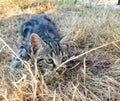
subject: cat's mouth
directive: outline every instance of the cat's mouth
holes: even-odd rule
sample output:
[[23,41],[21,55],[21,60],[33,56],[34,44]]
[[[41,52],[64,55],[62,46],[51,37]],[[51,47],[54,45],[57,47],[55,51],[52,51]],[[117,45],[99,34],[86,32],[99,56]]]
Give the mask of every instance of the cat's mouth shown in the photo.
[[50,75],[55,75],[56,74],[61,75],[65,73],[67,66],[65,65],[63,66],[59,66],[51,70],[48,70],[48,69],[43,72],[44,77],[45,76]]

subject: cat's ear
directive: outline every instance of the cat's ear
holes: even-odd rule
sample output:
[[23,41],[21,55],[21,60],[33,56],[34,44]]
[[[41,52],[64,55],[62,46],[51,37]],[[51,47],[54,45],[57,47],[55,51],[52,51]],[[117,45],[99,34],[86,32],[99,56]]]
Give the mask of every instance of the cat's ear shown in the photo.
[[46,48],[46,44],[37,34],[33,33],[30,38],[30,41],[33,53],[35,54],[38,50],[42,50],[45,46]]

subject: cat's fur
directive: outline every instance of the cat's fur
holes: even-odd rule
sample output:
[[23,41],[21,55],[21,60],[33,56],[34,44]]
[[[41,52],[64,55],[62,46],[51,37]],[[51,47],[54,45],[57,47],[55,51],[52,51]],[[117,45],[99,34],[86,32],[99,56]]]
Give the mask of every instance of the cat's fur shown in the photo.
[[[27,21],[22,24],[20,28],[20,35],[24,38],[24,42],[22,43],[21,44],[19,48],[17,53],[19,57],[23,60],[29,61],[28,60],[34,57],[32,56],[34,55],[36,57],[37,61],[37,65],[40,70],[44,73],[48,73],[58,66],[67,59],[69,58],[69,52],[68,48],[66,44],[65,45],[63,39],[61,39],[59,35],[56,27],[54,22],[52,20],[45,16],[39,16],[41,17],[34,18]],[[19,59],[15,58],[14,58],[12,62],[11,68],[13,69],[16,68],[20,68],[24,66],[20,61]]]

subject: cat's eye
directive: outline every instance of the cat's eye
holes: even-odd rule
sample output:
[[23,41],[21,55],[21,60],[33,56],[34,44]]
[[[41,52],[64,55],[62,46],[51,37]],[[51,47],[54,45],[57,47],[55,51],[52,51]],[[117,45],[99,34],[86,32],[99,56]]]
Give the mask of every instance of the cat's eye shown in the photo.
[[44,60],[40,58],[41,59],[37,59],[37,63],[41,62],[42,61]]
[[54,61],[50,58],[45,61],[49,64],[52,64],[53,62]]
[[67,57],[65,56],[63,57],[62,58],[62,62],[65,62],[67,59]]

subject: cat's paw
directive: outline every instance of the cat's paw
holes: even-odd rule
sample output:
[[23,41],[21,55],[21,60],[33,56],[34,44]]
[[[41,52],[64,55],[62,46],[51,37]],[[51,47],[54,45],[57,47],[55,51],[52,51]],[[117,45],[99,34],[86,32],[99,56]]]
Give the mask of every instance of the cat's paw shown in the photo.
[[10,68],[12,70],[18,69],[19,68],[23,68],[24,67],[23,63],[19,60],[20,59],[14,58],[12,61]]

